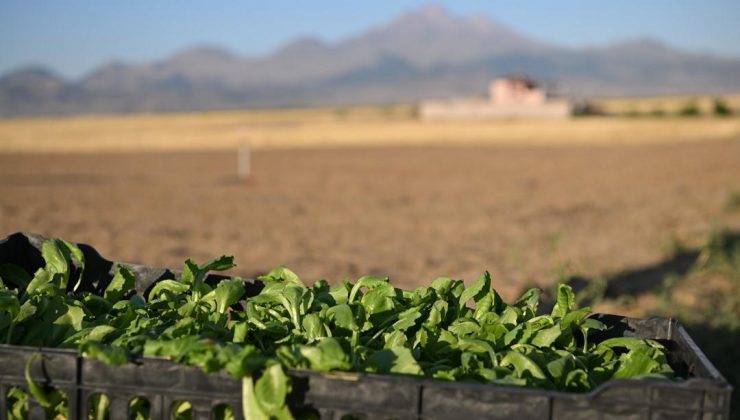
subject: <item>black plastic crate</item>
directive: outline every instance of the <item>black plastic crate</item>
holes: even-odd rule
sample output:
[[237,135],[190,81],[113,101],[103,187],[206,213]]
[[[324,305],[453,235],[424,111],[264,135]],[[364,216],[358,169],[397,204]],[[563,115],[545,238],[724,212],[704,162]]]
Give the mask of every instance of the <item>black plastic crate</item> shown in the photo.
[[[316,412],[323,419],[340,419],[347,415],[368,419],[470,419],[474,418],[561,419],[625,418],[634,419],[729,419],[732,388],[696,345],[683,327],[674,320],[661,318],[641,319],[597,314],[592,315],[611,328],[595,337],[596,341],[616,336],[631,336],[658,340],[668,348],[668,360],[678,375],[689,379],[678,382],[647,380],[613,380],[588,393],[583,394],[423,379],[413,377],[349,373],[328,374],[298,370],[289,370],[294,389],[288,398],[293,412]],[[111,401],[111,420],[128,419],[128,402],[137,395],[148,399],[152,419],[168,419],[174,401],[191,402],[193,419],[208,419],[216,405],[225,404],[233,408],[237,419],[241,419],[241,383],[224,374],[206,374],[197,368],[178,365],[162,359],[147,358],[116,368],[78,356],[75,351],[0,345],[0,416],[6,416],[5,396],[10,386],[26,387],[23,370],[27,361],[33,354],[43,353],[33,364],[32,374],[37,381],[63,390],[68,398],[70,419],[86,419],[89,398],[96,393],[106,394]],[[43,265],[38,248],[45,238],[26,234],[14,234],[0,241],[0,263],[9,262],[19,265],[32,272]],[[86,259],[86,268],[81,286],[87,290],[101,292],[111,279],[113,263],[101,257],[92,247],[81,245]],[[170,270],[128,264],[137,274],[137,291],[144,295],[157,280],[171,276]],[[43,410],[31,402],[31,419],[46,418]],[[258,294],[262,284],[255,280],[248,288],[248,295]],[[211,276],[206,281],[218,281],[223,276]]]

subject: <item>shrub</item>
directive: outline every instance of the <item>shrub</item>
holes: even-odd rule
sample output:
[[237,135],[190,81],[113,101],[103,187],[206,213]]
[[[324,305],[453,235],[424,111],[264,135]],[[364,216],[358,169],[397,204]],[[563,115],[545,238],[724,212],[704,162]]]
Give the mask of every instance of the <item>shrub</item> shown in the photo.
[[715,98],[713,104],[713,111],[715,115],[720,116],[728,116],[732,114],[732,109],[720,98]]
[[687,103],[678,111],[678,115],[681,116],[698,116],[700,115],[700,111],[697,105],[694,101],[692,101]]

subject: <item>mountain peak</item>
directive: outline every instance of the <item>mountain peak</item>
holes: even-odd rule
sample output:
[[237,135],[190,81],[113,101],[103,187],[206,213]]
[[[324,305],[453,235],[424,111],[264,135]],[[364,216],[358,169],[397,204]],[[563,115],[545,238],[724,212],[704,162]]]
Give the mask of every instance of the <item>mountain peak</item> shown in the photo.
[[455,13],[437,5],[430,5],[407,12],[385,25],[371,30],[355,39],[351,44],[352,48],[371,50],[377,55],[388,54],[403,57],[412,64],[426,68],[436,65],[458,63],[468,60],[483,59],[500,53],[542,50],[546,48],[546,44],[541,44],[490,18],[479,16],[466,16]]
[[48,68],[40,65],[31,65],[16,69],[4,75],[0,76],[0,84],[4,86],[24,86],[43,85],[49,87],[61,87],[66,83],[64,79]]
[[28,100],[43,100],[57,95],[65,89],[66,83],[63,79],[55,74],[50,70],[41,66],[29,66],[18,69],[0,77],[0,95],[4,94],[8,98],[12,100],[16,100],[21,104],[27,104]]
[[417,9],[413,9],[401,15],[391,22],[389,27],[400,26],[412,27],[441,28],[455,26],[464,23],[464,18],[450,11],[442,6],[435,4],[431,4]]
[[47,67],[39,65],[29,65],[11,71],[0,78],[1,80],[5,80],[23,78],[47,79],[50,80],[61,80],[63,79]]
[[524,36],[517,34],[514,30],[499,22],[487,15],[479,14],[467,16],[458,14],[440,5],[435,4],[431,4],[417,9],[412,10],[400,16],[395,20],[391,22],[390,27],[399,26],[422,27],[426,29],[439,31],[450,30],[474,32],[494,34],[504,34],[524,38]]
[[322,40],[316,37],[310,36],[304,36],[296,39],[286,44],[279,49],[275,54],[287,54],[295,52],[324,50],[328,47]]
[[443,21],[454,20],[456,16],[442,5],[432,3],[410,12],[405,16],[418,18],[433,22],[439,22]]

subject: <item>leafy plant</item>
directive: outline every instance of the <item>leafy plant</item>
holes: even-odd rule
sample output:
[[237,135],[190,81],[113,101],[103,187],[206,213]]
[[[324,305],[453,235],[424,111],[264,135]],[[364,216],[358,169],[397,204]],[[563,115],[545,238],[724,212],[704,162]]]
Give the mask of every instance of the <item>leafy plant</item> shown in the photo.
[[715,98],[713,101],[713,111],[715,115],[720,116],[727,116],[732,115],[733,111],[722,98]]
[[[245,281],[235,276],[210,285],[206,280],[209,272],[233,268],[233,258],[224,256],[200,265],[188,259],[180,276],[159,281],[145,297],[135,293],[135,274],[124,265],[117,266],[113,278],[100,296],[78,290],[85,257],[73,243],[51,239],[42,245],[45,267],[31,275],[12,265],[0,268],[0,334],[8,344],[75,348],[86,357],[119,366],[138,356],[160,356],[210,372],[225,371],[243,382],[243,409],[247,419],[292,419],[286,400],[292,386],[285,368],[324,371],[373,372],[578,392],[587,391],[612,378],[672,378],[663,347],[655,341],[624,337],[596,343],[589,339],[590,331],[606,329],[603,323],[589,317],[590,308],[577,308],[575,295],[568,285],[559,285],[555,305],[550,314],[539,314],[540,290],[531,288],[512,304],[506,304],[492,287],[488,272],[471,284],[443,277],[413,291],[393,287],[388,278],[365,276],[353,283],[346,281],[333,285],[321,280],[308,287],[289,268],[279,267],[259,278],[265,286],[257,296],[246,296]],[[65,408],[58,397],[34,382],[29,373],[28,382],[30,393],[53,415],[63,415]],[[24,399],[16,395],[9,405],[9,418],[23,410]],[[185,403],[177,407],[177,418],[188,418],[190,407]],[[91,415],[98,419],[106,404],[94,404]]]
[[687,117],[693,117],[698,116],[702,113],[694,100],[688,102],[682,107],[677,111],[677,115]]

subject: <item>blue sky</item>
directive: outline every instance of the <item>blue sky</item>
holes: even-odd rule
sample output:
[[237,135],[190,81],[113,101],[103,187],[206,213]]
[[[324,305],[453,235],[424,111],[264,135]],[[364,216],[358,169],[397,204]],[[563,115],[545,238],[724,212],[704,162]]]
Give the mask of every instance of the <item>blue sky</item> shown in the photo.
[[[261,55],[298,36],[313,35],[331,42],[383,23],[401,13],[429,3],[414,0],[370,1],[325,0],[217,1],[165,0],[150,1],[138,0],[113,1],[93,0],[0,0],[0,74],[22,66],[39,64],[55,69],[63,76],[77,78],[102,63],[114,60],[136,62],[160,59],[189,46],[206,44],[223,46],[239,54]],[[740,0],[629,0],[609,1],[583,0],[459,0],[434,2],[454,12],[464,14],[486,14],[532,37],[574,47],[602,45],[621,40],[651,36],[683,49],[740,57]]]

